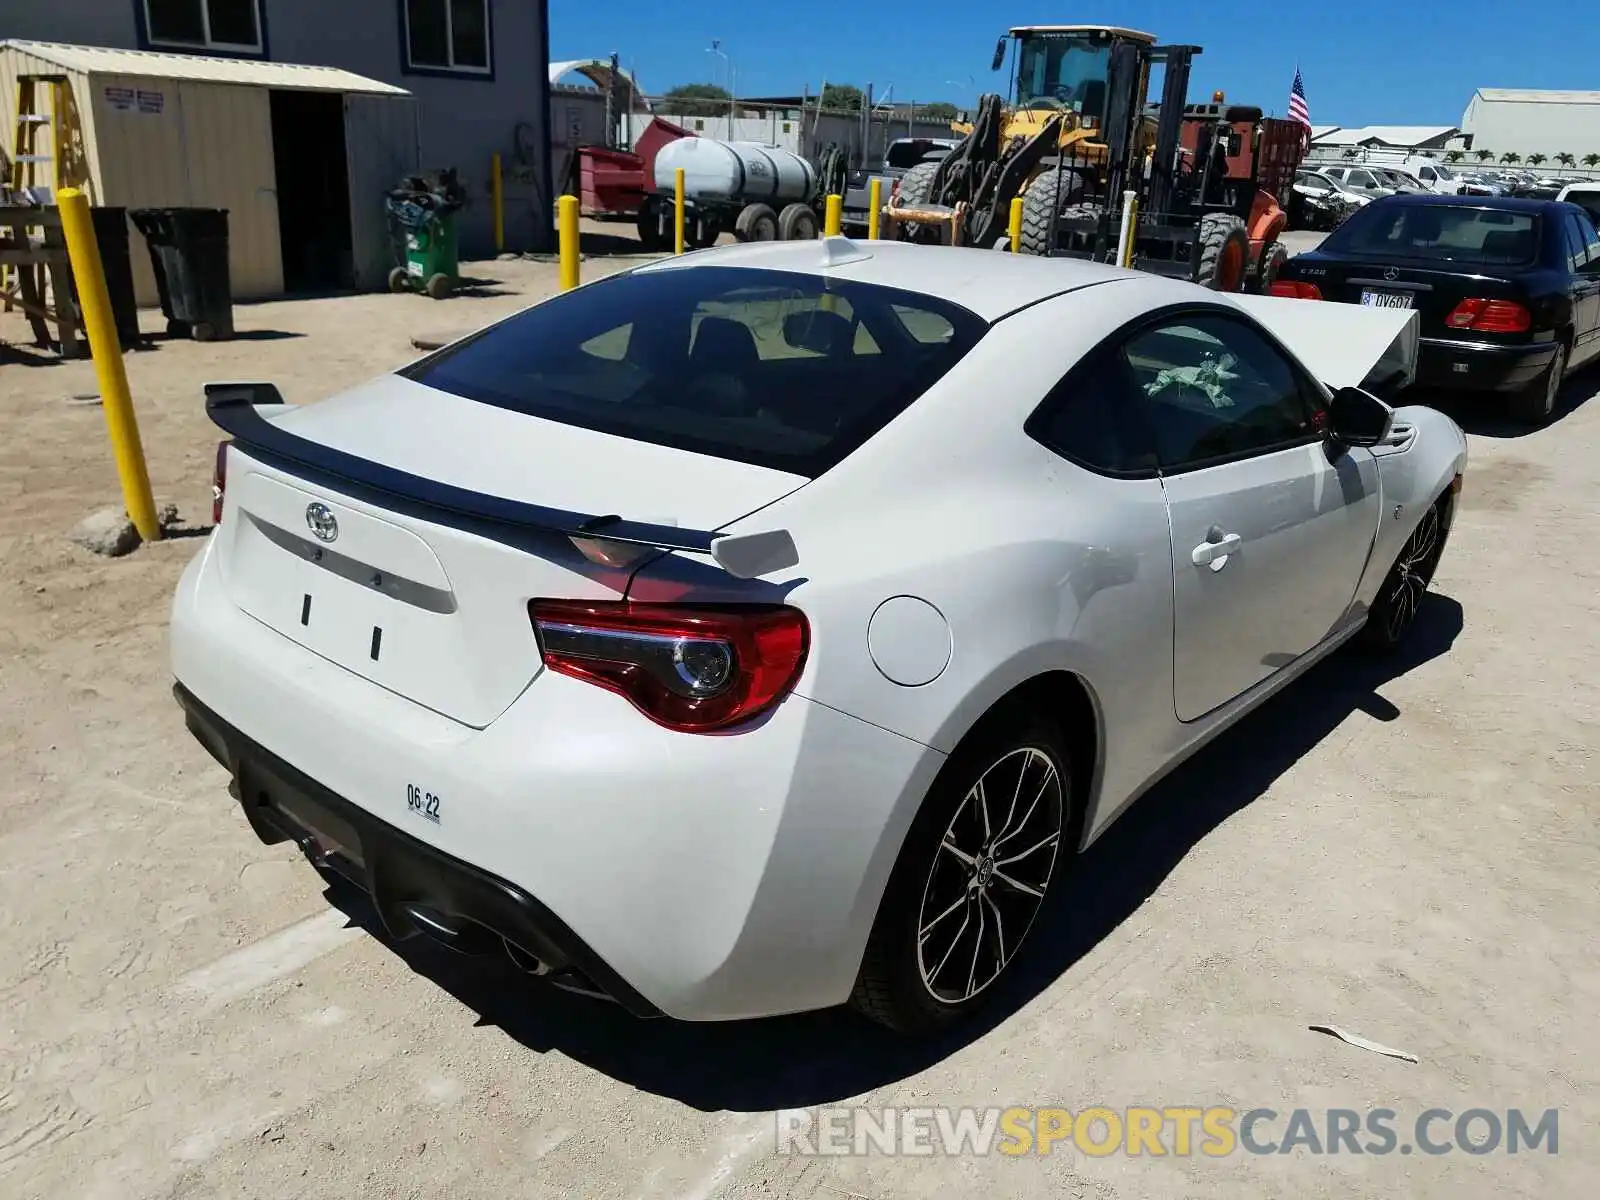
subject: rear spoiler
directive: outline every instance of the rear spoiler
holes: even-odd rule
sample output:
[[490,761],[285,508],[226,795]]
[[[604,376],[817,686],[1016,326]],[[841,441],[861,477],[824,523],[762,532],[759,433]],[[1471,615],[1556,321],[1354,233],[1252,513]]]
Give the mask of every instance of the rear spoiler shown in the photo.
[[798,565],[798,551],[787,529],[735,535],[627,520],[616,514],[585,514],[496,497],[417,476],[296,435],[272,419],[291,409],[273,383],[227,383],[204,384],[206,414],[247,455],[342,490],[354,485],[441,512],[508,527],[537,530],[566,536],[589,557],[595,543],[612,543],[641,548],[707,555],[735,578],[753,578]]

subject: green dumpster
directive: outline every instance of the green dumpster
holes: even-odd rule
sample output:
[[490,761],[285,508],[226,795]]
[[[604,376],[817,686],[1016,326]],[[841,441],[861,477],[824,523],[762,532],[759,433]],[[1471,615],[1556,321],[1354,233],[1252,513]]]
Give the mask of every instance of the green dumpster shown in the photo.
[[420,177],[412,176],[386,197],[386,207],[397,264],[389,274],[391,292],[422,291],[436,300],[449,296],[459,282],[459,265],[457,216],[464,197],[452,171]]

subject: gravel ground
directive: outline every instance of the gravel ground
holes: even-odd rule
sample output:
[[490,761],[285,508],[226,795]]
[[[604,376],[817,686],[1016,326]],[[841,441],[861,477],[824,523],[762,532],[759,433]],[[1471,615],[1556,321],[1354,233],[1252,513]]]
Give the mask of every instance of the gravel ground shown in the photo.
[[[1197,1197],[1590,1196],[1600,1169],[1600,983],[1595,679],[1599,676],[1600,371],[1576,378],[1552,427],[1522,436],[1481,405],[1433,396],[1469,428],[1473,457],[1460,518],[1410,657],[1378,669],[1340,655],[1141,800],[1087,856],[1035,948],[1034,967],[983,1027],[932,1047],[901,1044],[839,1013],[711,1028],[644,1021],[434,952],[391,949],[367,933],[360,903],[329,894],[292,850],[259,845],[225,793],[224,775],[187,735],[170,696],[163,630],[176,577],[206,531],[214,437],[200,407],[202,381],[270,377],[295,401],[319,396],[412,358],[411,334],[470,330],[553,289],[554,268],[520,261],[472,265],[483,284],[449,304],[382,295],[241,306],[241,339],[225,346],[170,342],[128,358],[158,502],[179,505],[179,535],[118,560],[96,559],[65,540],[74,522],[119,498],[100,413],[88,364],[39,365],[0,349],[0,734],[11,767],[0,810],[0,1193],[8,1197],[796,1197]],[[884,1105],[1196,1106],[1396,1109],[1401,1131],[1426,1108],[1560,1109],[1559,1154],[1088,1156],[1068,1143],[1025,1157],[778,1156],[772,1110],[844,1102]],[[1414,1053],[1415,1065],[1355,1048],[1306,1028],[1326,1021]],[[0,339],[23,340],[24,325],[0,315]]]

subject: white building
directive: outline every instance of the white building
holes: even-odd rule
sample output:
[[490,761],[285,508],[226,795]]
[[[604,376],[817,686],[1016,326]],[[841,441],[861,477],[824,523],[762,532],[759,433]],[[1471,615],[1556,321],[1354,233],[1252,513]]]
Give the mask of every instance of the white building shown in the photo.
[[1600,91],[1553,91],[1480,88],[1474,93],[1464,113],[1460,129],[1471,138],[1472,151],[1491,151],[1498,155],[1515,152],[1525,159],[1531,153],[1540,153],[1551,159],[1562,152],[1574,155],[1580,162],[1587,154],[1600,153]]
[[1461,130],[1454,127],[1420,126],[1370,126],[1355,128],[1346,128],[1334,126],[1312,126],[1312,143],[1313,148],[1373,148],[1400,149],[1421,153],[1435,153],[1448,149]]

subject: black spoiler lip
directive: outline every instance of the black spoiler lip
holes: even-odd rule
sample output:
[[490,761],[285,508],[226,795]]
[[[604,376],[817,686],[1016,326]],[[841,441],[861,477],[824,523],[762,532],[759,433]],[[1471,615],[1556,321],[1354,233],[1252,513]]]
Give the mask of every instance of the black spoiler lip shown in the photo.
[[463,517],[579,538],[591,538],[665,550],[711,555],[717,533],[628,520],[616,514],[585,514],[496,497],[442,483],[380,464],[296,435],[262,416],[255,406],[284,404],[280,391],[272,383],[206,383],[204,387],[207,416],[247,454],[337,487],[341,482]]

